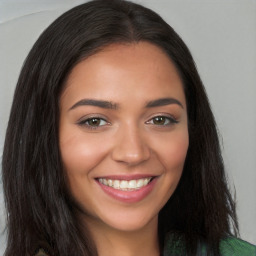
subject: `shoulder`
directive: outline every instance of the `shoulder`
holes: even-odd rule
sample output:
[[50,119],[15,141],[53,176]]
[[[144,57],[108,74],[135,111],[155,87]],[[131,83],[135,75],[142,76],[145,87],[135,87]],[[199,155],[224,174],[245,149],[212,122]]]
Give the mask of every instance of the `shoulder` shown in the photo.
[[39,249],[34,256],[49,256],[43,249]]
[[[249,243],[240,239],[233,237],[229,237],[222,239],[220,243],[220,255],[223,256],[256,256],[256,246]],[[175,255],[181,256],[186,255],[186,251],[185,246],[182,240],[182,239],[177,238],[173,239],[174,238],[171,234],[171,236],[167,236],[167,238],[165,242],[165,245],[163,255],[166,256]],[[204,256],[208,255],[206,253],[206,244],[203,243],[198,245],[198,255]]]
[[232,237],[228,237],[228,238],[223,239],[220,244],[220,251],[222,256],[256,256],[256,246],[249,243],[240,239]]
[[52,256],[54,255],[52,250],[49,244],[43,240],[38,240],[40,241],[35,242],[34,247],[34,251],[33,249],[34,253],[33,256]]

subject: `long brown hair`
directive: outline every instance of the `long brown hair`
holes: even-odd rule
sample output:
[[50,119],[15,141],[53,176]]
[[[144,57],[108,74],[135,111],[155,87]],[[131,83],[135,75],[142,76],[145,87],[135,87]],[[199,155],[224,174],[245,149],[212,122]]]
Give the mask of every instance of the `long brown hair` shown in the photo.
[[77,63],[112,43],[135,43],[141,41],[147,41],[161,48],[176,66],[183,83],[187,103],[189,127],[189,147],[182,177],[176,191],[159,214],[159,242],[162,248],[167,234],[173,234],[173,242],[182,238],[187,255],[195,255],[198,243],[203,241],[215,256],[219,254],[219,240],[232,233],[231,228],[237,231],[237,222],[234,202],[228,190],[215,121],[202,83],[189,50],[173,29],[158,15],[152,11],[135,3],[118,0],[95,0],[76,7],[63,14],[44,31],[31,50],[23,66],[17,85],[13,101],[5,142],[2,165],[4,192],[7,209],[8,223],[8,235],[6,256],[21,255],[32,255],[37,246],[46,244],[52,255],[71,256],[96,256],[97,252],[89,232],[82,232],[67,190],[58,144],[59,109],[58,102],[66,78]]

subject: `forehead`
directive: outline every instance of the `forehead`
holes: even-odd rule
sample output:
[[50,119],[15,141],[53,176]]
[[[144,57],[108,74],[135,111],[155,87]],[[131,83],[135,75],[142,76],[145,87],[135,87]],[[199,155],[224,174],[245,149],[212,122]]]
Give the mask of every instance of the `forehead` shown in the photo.
[[113,44],[104,48],[104,49],[82,61],[75,66],[68,77],[63,95],[69,94],[75,97],[81,93],[88,97],[94,97],[98,98],[105,97],[112,97],[118,94],[121,101],[121,93],[126,96],[133,93],[139,98],[148,94],[149,97],[153,97],[154,92],[158,97],[164,97],[164,94],[169,94],[171,90],[178,92],[179,96],[185,102],[182,83],[176,68],[167,54],[160,48],[148,42],[141,42],[129,44]]

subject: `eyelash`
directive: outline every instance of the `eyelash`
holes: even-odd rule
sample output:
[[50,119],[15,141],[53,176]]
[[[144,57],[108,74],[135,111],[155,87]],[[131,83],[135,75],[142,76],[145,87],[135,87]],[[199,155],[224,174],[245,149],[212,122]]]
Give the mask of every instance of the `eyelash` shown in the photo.
[[[105,119],[101,117],[95,116],[96,117],[91,117],[84,120],[79,121],[78,124],[78,125],[86,127],[88,129],[94,130],[100,128],[98,127],[104,126],[109,124]],[[93,120],[99,121],[102,122],[102,121],[106,123],[102,125],[98,125],[94,126],[89,124],[90,121],[94,121]]]
[[[105,126],[111,124],[104,119],[104,118],[96,116],[92,117],[79,121],[77,125],[82,126],[92,130],[98,129],[102,126]],[[145,122],[147,124],[154,125],[158,127],[167,127],[178,123],[178,121],[172,116],[162,115],[158,115]],[[92,125],[88,123],[91,121],[100,121],[99,125]],[[158,119],[162,119],[159,121],[163,120],[165,122],[162,124],[157,124],[153,122]],[[103,120],[104,124],[100,124]]]
[[[173,116],[167,115],[169,116],[165,115],[158,115],[152,118],[148,121],[145,123],[155,125],[159,127],[162,126],[164,127],[173,125],[178,123],[178,121]],[[164,124],[160,124],[152,123],[150,122],[155,122],[153,121],[158,119],[162,119],[164,120]],[[165,122],[167,121],[168,123]]]

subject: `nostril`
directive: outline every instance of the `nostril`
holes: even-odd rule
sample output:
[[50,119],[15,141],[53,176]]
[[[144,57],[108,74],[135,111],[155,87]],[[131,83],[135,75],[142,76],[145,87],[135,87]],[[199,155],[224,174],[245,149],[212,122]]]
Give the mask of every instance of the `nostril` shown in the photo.
[[123,145],[119,147],[117,147],[115,148],[112,153],[113,160],[120,162],[124,162],[128,164],[137,164],[145,161],[149,159],[151,154],[149,149],[144,146],[137,147],[132,147],[128,145]]

